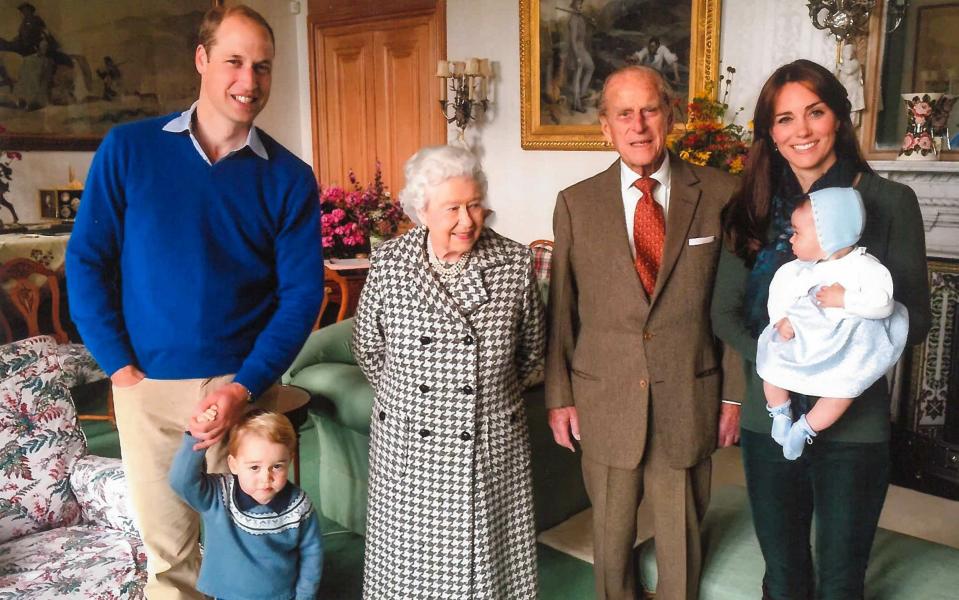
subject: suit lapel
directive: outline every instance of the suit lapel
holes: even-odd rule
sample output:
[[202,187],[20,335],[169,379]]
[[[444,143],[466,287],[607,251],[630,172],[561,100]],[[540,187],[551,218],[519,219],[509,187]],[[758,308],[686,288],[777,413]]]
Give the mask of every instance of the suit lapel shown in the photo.
[[423,226],[409,235],[409,247],[404,250],[412,261],[411,270],[423,295],[423,299],[432,311],[461,319],[471,314],[490,299],[484,277],[484,272],[505,262],[504,253],[498,251],[497,237],[488,228],[484,228],[458,281],[448,291],[437,279],[425,253],[427,229]]
[[666,222],[666,233],[664,251],[653,295],[654,300],[664,287],[676,265],[687,239],[687,235],[700,198],[699,180],[682,160],[670,153],[671,180],[669,206]]
[[484,279],[486,271],[503,263],[505,259],[503,252],[497,251],[498,247],[497,240],[490,229],[484,228],[479,240],[475,244],[472,254],[459,280],[455,283],[450,291],[460,313],[464,315],[470,315],[489,300],[489,294]]
[[408,245],[403,251],[403,255],[407,256],[411,262],[409,271],[417,284],[417,288],[422,295],[422,299],[426,304],[430,312],[451,317],[459,317],[460,313],[452,299],[434,275],[426,254],[426,242],[427,228],[419,227],[410,232],[405,238]]

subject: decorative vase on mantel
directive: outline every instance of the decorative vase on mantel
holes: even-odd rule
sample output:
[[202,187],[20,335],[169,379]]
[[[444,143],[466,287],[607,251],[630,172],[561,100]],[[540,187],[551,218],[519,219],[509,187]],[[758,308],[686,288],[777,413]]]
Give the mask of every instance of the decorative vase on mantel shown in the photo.
[[935,93],[914,92],[901,95],[905,102],[908,119],[907,128],[897,160],[916,160],[929,161],[938,160],[938,154],[933,135],[932,116],[936,103],[943,94]]

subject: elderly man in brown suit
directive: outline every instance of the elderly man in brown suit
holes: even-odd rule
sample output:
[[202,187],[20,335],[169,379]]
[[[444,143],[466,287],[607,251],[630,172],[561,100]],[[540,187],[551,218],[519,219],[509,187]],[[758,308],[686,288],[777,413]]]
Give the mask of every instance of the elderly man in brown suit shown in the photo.
[[621,157],[605,171],[559,192],[554,214],[555,243],[549,305],[550,329],[546,373],[548,417],[556,442],[574,451],[571,435],[582,444],[584,478],[594,509],[594,559],[597,598],[633,599],[637,594],[633,555],[638,507],[645,494],[653,506],[659,580],[657,599],[697,599],[701,566],[700,523],[708,503],[711,471],[710,455],[717,446],[731,445],[738,436],[738,405],[721,403],[722,359],[710,326],[709,305],[721,243],[720,212],[736,186],[735,178],[714,169],[689,165],[666,151],[666,137],[673,124],[669,88],[657,70],[633,65],[612,73],[605,82],[600,108],[603,135]]

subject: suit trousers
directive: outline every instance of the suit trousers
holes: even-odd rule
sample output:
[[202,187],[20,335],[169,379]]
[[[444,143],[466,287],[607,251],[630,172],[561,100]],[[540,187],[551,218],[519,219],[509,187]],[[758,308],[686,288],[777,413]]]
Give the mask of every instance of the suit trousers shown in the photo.
[[594,568],[596,599],[632,600],[638,597],[635,547],[638,509],[644,497],[652,504],[658,571],[657,600],[696,600],[698,596],[702,559],[700,525],[709,501],[711,474],[711,459],[707,458],[689,469],[675,469],[670,466],[660,437],[652,433],[648,436],[643,461],[636,469],[618,469],[592,461],[586,454],[582,460],[585,485],[593,507]]
[[[754,525],[766,565],[764,580],[764,597],[774,600],[851,600],[863,598],[865,574],[872,545],[889,482],[889,443],[858,443],[817,441],[807,446],[799,459],[790,462],[783,457],[781,448],[767,433],[742,429],[741,434],[742,455]],[[817,576],[814,571],[810,542],[812,520],[816,522],[815,547]]]
[[[205,379],[171,380],[145,379],[130,387],[113,387],[116,421],[119,434],[122,458],[135,519],[146,549],[148,577],[145,592],[149,600],[204,599],[204,595],[195,590],[201,559],[199,544],[200,519],[198,514],[179,498],[169,485],[168,476],[174,455],[180,446],[194,407],[201,398],[233,380],[233,374]],[[227,441],[226,436],[207,450],[207,472],[212,473],[227,473]]]

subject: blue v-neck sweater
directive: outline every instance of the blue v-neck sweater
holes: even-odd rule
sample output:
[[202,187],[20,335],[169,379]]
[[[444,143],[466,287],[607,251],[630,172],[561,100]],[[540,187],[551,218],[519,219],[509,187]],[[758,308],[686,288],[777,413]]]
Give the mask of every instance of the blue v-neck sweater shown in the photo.
[[154,379],[189,379],[236,373],[236,380],[256,395],[275,382],[299,349],[316,316],[322,296],[323,269],[316,183],[311,168],[260,130],[260,136],[270,159],[259,158],[247,147],[211,165],[200,156],[187,133],[161,131],[176,114],[115,127],[105,138],[93,159],[67,255],[66,266],[71,314],[85,343],[107,374],[132,363]]

